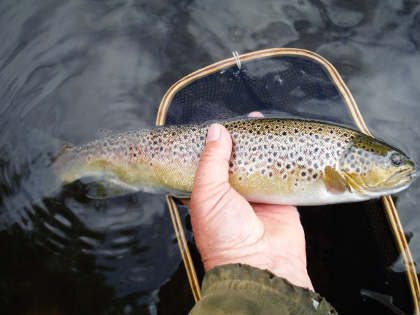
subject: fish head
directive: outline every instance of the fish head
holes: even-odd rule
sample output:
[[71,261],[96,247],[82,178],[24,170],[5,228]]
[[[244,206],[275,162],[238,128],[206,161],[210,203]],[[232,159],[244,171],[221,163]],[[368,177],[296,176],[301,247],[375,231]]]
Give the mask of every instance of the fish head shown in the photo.
[[396,193],[408,187],[416,177],[416,167],[414,162],[405,154],[400,150],[394,147],[388,145],[384,142],[365,135],[356,135],[346,150],[341,157],[339,164],[340,172],[346,180],[348,185],[352,190],[373,198],[385,195]]

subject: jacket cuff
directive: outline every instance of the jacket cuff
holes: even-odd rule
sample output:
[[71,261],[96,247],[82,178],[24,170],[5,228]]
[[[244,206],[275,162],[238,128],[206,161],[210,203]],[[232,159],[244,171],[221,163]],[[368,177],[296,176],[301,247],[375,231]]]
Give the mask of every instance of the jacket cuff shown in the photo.
[[262,270],[248,265],[240,264],[230,264],[213,268],[206,273],[202,285],[202,292],[203,298],[215,295],[228,294],[233,291],[237,294],[245,294],[247,298],[255,301],[259,304],[272,307],[275,309],[278,307],[282,309],[286,306],[291,314],[310,314],[314,313],[321,314],[337,314],[334,308],[322,297],[319,294],[307,289],[293,285],[285,279],[276,276],[267,270]]

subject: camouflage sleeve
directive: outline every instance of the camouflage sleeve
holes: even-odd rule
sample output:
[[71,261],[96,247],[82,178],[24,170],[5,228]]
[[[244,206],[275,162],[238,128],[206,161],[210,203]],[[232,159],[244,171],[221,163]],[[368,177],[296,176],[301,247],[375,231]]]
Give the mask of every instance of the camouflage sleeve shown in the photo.
[[323,298],[318,294],[306,289],[295,286],[286,280],[275,276],[268,271],[255,268],[247,265],[234,264],[217,267],[207,272],[204,278],[202,286],[202,299],[194,306],[189,315],[205,315],[210,314],[214,315],[237,314],[245,315],[252,314],[337,314],[333,307]]

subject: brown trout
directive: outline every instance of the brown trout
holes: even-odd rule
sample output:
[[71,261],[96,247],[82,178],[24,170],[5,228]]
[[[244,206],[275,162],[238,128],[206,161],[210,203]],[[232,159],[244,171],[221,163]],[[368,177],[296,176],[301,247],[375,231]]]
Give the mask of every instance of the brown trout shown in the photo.
[[[378,140],[351,129],[329,123],[292,119],[264,119],[244,119],[222,123],[230,133],[233,141],[233,148],[229,168],[231,185],[248,200],[254,202],[299,205],[315,205],[364,200],[398,192],[408,187],[415,177],[415,165],[403,152]],[[54,167],[59,177],[66,183],[85,178],[91,178],[109,188],[103,191],[104,197],[129,192],[139,191],[168,193],[178,196],[186,196],[191,192],[196,169],[205,141],[208,124],[196,125],[162,127],[150,130],[141,130],[119,134],[91,142],[85,145],[67,149],[55,162]]]

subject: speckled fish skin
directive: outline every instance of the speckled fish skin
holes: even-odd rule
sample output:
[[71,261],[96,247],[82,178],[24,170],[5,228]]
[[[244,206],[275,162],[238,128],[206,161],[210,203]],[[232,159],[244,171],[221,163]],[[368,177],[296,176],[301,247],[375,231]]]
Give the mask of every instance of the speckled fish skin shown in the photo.
[[[407,187],[414,179],[415,165],[406,155],[399,150],[380,141],[362,134],[354,130],[327,123],[293,119],[244,119],[222,123],[230,132],[233,142],[232,156],[229,165],[230,181],[233,187],[250,201],[256,202],[301,205],[314,205],[364,200],[399,191]],[[129,188],[133,191],[140,190],[151,192],[186,193],[191,192],[196,168],[205,143],[208,124],[196,125],[162,127],[151,130],[140,130],[117,135],[94,141],[85,145],[69,149],[59,157],[54,166],[58,175],[67,183],[89,176],[99,177]]]

